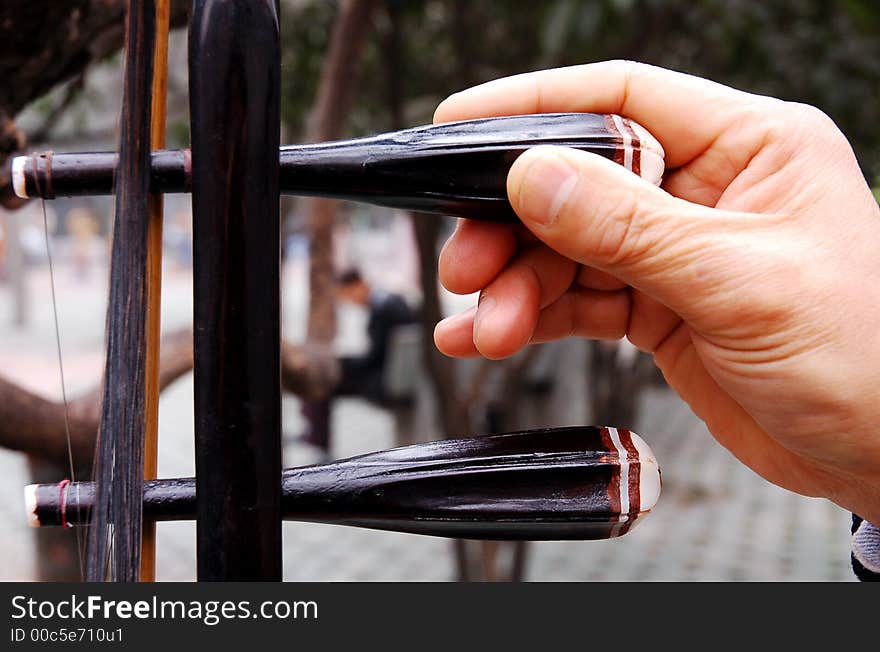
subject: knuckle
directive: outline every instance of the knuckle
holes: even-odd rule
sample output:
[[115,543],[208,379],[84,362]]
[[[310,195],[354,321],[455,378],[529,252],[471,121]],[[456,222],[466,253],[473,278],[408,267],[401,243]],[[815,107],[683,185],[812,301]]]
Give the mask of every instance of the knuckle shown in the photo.
[[821,110],[811,105],[793,102],[786,102],[787,121],[785,127],[803,147],[811,147],[834,151],[849,147],[846,138],[840,130],[834,120]]
[[786,104],[793,116],[801,127],[810,130],[818,128],[829,130],[836,130],[837,128],[835,123],[828,115],[818,108],[809,104],[794,102],[787,102]]
[[617,58],[606,62],[623,81],[626,84],[641,76],[653,74],[663,70],[656,66],[633,59]]
[[634,60],[623,58],[617,58],[607,62],[609,66],[611,66],[619,68],[621,73],[625,75],[632,73],[639,67],[643,65]]
[[792,132],[792,121],[783,101],[773,98],[763,98],[758,102],[751,103],[745,109],[747,119],[757,125],[766,136],[765,140],[771,142],[781,142],[787,140]]
[[837,153],[849,148],[848,141],[831,118],[821,110],[811,105],[766,97],[760,97],[740,108],[740,123],[753,125],[761,145],[775,148],[782,157],[789,160],[806,151],[820,150]]

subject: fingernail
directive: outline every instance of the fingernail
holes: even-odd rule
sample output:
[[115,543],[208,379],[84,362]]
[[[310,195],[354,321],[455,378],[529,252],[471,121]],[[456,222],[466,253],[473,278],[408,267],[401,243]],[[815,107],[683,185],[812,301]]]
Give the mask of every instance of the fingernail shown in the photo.
[[480,297],[476,311],[476,315],[474,321],[474,337],[476,337],[480,327],[481,322],[487,314],[491,312],[496,305],[495,299],[486,295]]
[[539,157],[528,166],[521,180],[518,198],[518,214],[531,221],[543,225],[550,225],[555,221],[560,211],[570,196],[578,180],[578,172],[567,161],[554,154],[546,154]]

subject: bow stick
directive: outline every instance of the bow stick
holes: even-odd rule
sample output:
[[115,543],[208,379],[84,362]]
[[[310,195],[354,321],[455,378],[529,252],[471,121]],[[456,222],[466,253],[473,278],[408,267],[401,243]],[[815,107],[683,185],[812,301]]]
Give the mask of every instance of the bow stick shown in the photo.
[[[418,444],[326,464],[285,470],[282,474],[282,516],[287,520],[328,523],[437,536],[508,540],[604,539],[623,535],[657,503],[661,485],[659,466],[646,442],[623,428],[568,427]],[[91,483],[30,485],[25,491],[29,522],[34,527],[82,523],[94,500],[94,489]],[[196,517],[195,478],[147,481],[143,495],[146,520],[184,520]]]
[[[517,156],[532,146],[551,144],[577,148],[610,158],[657,185],[664,172],[664,148],[641,125],[620,116],[582,113],[565,113],[491,118],[425,126],[369,137],[336,142],[280,147],[280,189],[283,194],[326,197],[367,202],[384,206],[482,219],[511,220],[516,218],[506,198],[506,175]],[[15,192],[22,197],[38,196],[50,180],[55,195],[104,194],[111,192],[116,153],[73,153],[15,158],[11,165]],[[190,191],[192,183],[190,150],[153,152],[151,164],[152,187],[157,191],[173,193]]]
[[[155,192],[150,197],[147,239],[146,372],[145,396],[144,479],[151,480],[157,478],[158,448],[159,358],[160,354],[162,262],[163,196]],[[156,32],[152,87],[150,147],[153,151],[165,148],[168,59],[168,40],[170,13],[170,0],[156,0]],[[147,521],[143,524],[140,581],[155,581],[156,540],[155,522]]]

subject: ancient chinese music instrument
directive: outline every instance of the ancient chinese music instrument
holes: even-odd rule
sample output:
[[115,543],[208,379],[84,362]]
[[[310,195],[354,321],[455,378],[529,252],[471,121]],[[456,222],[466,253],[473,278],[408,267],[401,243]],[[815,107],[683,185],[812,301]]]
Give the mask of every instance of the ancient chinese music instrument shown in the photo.
[[[655,457],[641,437],[620,428],[568,427],[417,444],[326,464],[285,470],[281,476],[283,518],[431,535],[484,539],[604,539],[624,534],[655,505],[660,492],[660,471]],[[25,488],[28,515],[33,526],[86,524],[94,498],[94,483],[36,484]],[[194,519],[196,513],[195,478],[146,481],[144,489],[144,518],[153,521]]]
[[[421,444],[312,467],[282,470],[280,379],[280,193],[332,197],[414,210],[493,220],[516,219],[506,197],[506,175],[518,154],[541,143],[570,146],[606,157],[657,184],[664,171],[663,148],[642,127],[620,116],[576,113],[502,117],[421,127],[349,141],[280,147],[280,52],[278,0],[193,0],[189,36],[191,149],[150,151],[149,89],[153,74],[155,0],[127,0],[126,63],[120,153],[38,154],[13,159],[12,176],[17,194],[28,197],[116,194],[117,204],[113,240],[104,403],[94,481],[31,486],[26,492],[33,523],[89,524],[87,579],[132,581],[140,577],[142,524],[168,519],[195,519],[199,580],[281,580],[281,522],[283,518],[455,537],[513,539],[593,539],[620,536],[655,505],[660,489],[659,469],[648,447],[628,431],[611,428],[574,427]],[[146,371],[157,345],[144,333],[150,287],[147,207],[152,193],[191,192],[193,205],[195,478],[144,481],[143,456],[150,387]]]
[[[659,183],[664,171],[664,149],[641,125],[619,116],[579,113],[563,113],[492,118],[418,127],[391,133],[345,141],[280,147],[280,192],[284,194],[327,197],[359,201],[384,206],[481,219],[506,220],[515,219],[506,194],[506,175],[516,157],[528,148],[546,143],[582,149],[614,160],[653,183]],[[12,176],[16,192],[20,197],[112,194],[117,157],[113,152],[96,153],[40,154],[18,157],[12,161]],[[189,192],[192,187],[191,150],[154,151],[151,166],[152,189],[165,193]]]

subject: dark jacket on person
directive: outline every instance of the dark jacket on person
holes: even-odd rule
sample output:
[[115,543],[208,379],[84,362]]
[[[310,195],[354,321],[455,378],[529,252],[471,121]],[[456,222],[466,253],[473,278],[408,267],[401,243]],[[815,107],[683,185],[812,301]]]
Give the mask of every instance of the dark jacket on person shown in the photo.
[[381,400],[383,392],[383,379],[392,332],[399,326],[414,323],[417,315],[400,295],[382,292],[373,292],[370,297],[368,306],[369,314],[367,333],[369,343],[367,351],[363,356],[344,357],[340,359],[342,370],[342,379],[337,394],[360,395],[373,400]]

